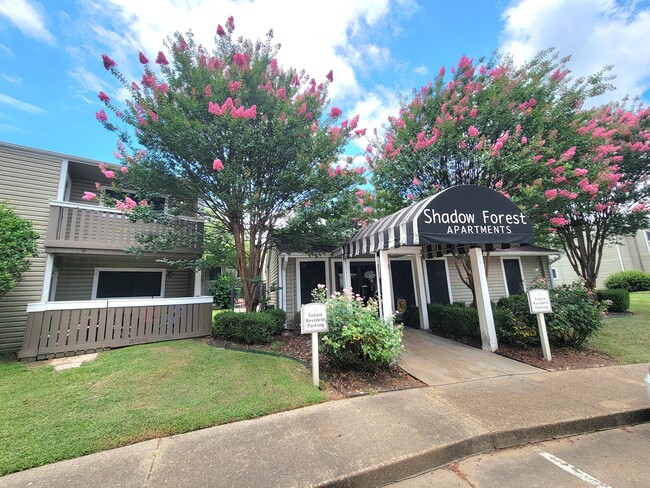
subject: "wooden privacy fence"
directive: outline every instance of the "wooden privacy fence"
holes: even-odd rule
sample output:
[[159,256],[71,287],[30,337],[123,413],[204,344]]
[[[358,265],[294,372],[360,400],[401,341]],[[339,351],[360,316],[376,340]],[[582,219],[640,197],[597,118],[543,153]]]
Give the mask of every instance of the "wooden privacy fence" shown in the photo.
[[117,299],[70,302],[54,302],[30,304],[27,309],[28,317],[25,335],[22,348],[17,355],[22,359],[41,359],[94,352],[117,347],[211,335],[212,297],[189,297],[168,299]]

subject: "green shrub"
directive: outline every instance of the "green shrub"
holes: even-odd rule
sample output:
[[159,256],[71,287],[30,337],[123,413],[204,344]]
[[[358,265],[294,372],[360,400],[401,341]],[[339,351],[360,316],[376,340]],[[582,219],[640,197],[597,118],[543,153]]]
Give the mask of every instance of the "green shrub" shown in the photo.
[[403,313],[402,316],[402,321],[403,325],[414,328],[420,328],[420,323],[419,308],[413,305],[409,305]]
[[278,331],[277,318],[267,312],[259,312],[239,313],[229,311],[217,314],[213,317],[213,336],[246,344],[261,343],[270,343],[272,335]]
[[349,293],[336,293],[326,300],[327,310],[327,319],[329,331],[322,336],[321,351],[328,359],[333,367],[337,369],[374,369],[392,364],[399,358],[402,352],[402,330],[400,326],[393,323],[392,319],[384,320],[379,318],[377,302],[371,298],[365,306],[362,298]]
[[0,201],[0,299],[20,281],[22,274],[29,269],[30,263],[27,258],[36,256],[39,234],[33,231],[31,222],[23,219],[4,203]]
[[480,337],[480,330],[477,310],[469,307],[463,303],[457,302],[452,304],[439,304],[433,303],[428,305],[430,327],[433,331],[437,331],[449,334],[471,337]]
[[504,319],[498,324],[495,322],[498,340],[513,345],[523,346],[526,347],[539,342],[539,337],[536,316],[529,312],[528,300],[526,295],[518,294],[507,297],[502,297],[497,303],[497,310],[508,315],[509,320]]
[[224,273],[217,277],[218,278],[211,283],[210,293],[213,297],[215,305],[220,308],[227,309],[232,308],[231,293],[236,297],[241,293],[241,281],[237,278],[235,274],[229,273]]
[[629,270],[627,271],[622,271],[609,276],[605,281],[606,288],[611,289],[625,289],[630,292],[641,291],[646,291],[650,290],[650,274],[635,270]]
[[607,301],[612,302],[607,304],[607,310],[610,312],[624,312],[629,309],[630,301],[630,292],[626,289],[621,288],[619,289],[613,289],[599,290],[595,293],[599,302]]
[[287,315],[285,311],[281,309],[273,308],[275,309],[269,309],[264,312],[272,317],[275,321],[276,325],[275,334],[280,334],[284,329],[285,324]]

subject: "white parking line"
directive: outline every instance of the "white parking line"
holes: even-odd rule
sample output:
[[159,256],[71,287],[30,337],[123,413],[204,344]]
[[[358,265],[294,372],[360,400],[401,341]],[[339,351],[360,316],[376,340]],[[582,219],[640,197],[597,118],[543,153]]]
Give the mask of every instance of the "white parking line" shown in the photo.
[[559,458],[547,452],[536,449],[537,453],[549,461],[565,471],[598,488],[612,488],[612,487],[603,483],[597,479],[575,467]]

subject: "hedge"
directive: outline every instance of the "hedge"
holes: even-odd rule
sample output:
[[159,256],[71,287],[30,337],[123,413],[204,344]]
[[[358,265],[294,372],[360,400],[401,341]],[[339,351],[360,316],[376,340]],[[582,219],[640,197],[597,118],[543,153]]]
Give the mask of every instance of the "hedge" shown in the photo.
[[278,332],[278,317],[266,312],[257,312],[239,313],[228,311],[214,315],[213,323],[213,336],[246,344],[261,343],[267,343],[271,341],[272,336]]
[[611,289],[625,289],[630,292],[641,291],[646,291],[650,290],[650,274],[635,270],[629,270],[627,271],[623,271],[610,275],[605,281],[606,288]]
[[630,305],[630,292],[626,289],[621,288],[619,289],[613,289],[597,290],[597,299],[600,303],[607,299],[612,303],[606,308],[610,312],[624,312],[628,310]]

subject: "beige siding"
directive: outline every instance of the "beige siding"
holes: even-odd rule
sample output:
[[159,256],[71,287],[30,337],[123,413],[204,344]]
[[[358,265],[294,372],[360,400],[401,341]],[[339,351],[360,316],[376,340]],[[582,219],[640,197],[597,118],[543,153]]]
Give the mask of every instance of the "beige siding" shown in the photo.
[[[98,193],[95,186],[95,181],[77,178],[71,179],[71,187],[68,201],[75,203],[87,205],[99,205],[99,198],[91,201],[82,200],[82,197],[86,191]],[[98,168],[97,172],[98,174],[98,180],[101,175]]]
[[[62,255],[57,258],[56,264],[58,273],[55,301],[90,300],[92,297],[92,290],[95,268],[165,268],[164,263],[158,263],[152,258],[137,259],[133,256],[77,255]],[[171,298],[193,296],[194,274],[191,270],[182,270],[170,269],[171,275],[167,274],[165,284],[165,298]]]
[[287,310],[286,310],[288,317],[293,317],[295,311],[296,301],[296,262],[295,258],[289,258],[287,263],[286,272],[286,278],[287,282],[286,287],[286,300]]
[[[650,253],[646,239],[644,230],[640,230],[634,236],[627,236],[620,239],[620,245],[608,244],[604,247],[597,283],[597,288],[604,288],[604,282],[609,275],[625,270],[637,270],[646,272],[650,272]],[[558,270],[558,283],[567,284],[575,280],[578,276],[574,271],[566,257],[565,256],[551,266]]]
[[61,170],[62,160],[54,155],[0,143],[0,200],[7,201],[21,217],[32,221],[34,230],[42,236],[39,242],[38,257],[31,259],[31,267],[24,275],[18,286],[0,299],[0,352],[10,352],[20,349],[26,324],[26,304],[39,301],[41,297],[46,256],[43,250],[43,240],[46,230],[49,212],[49,201],[56,199]]
[[[487,275],[488,286],[491,300],[497,300],[506,294],[505,289],[505,283],[503,277],[503,271],[501,266],[501,262],[499,257],[490,256],[488,264]],[[470,289],[462,282],[455,265],[453,257],[448,257],[447,262],[452,291],[452,301],[470,303],[472,302],[472,294]],[[464,269],[460,266],[461,272]]]

